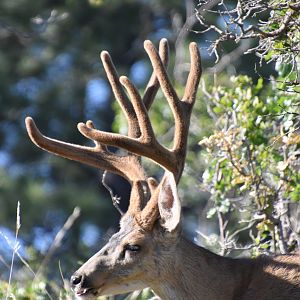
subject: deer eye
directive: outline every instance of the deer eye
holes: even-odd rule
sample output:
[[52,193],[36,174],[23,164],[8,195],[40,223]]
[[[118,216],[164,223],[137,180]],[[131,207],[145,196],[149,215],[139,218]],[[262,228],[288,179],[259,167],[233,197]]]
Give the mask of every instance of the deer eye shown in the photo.
[[140,245],[135,245],[127,244],[126,246],[125,244],[124,250],[127,251],[136,252],[140,251],[141,247]]

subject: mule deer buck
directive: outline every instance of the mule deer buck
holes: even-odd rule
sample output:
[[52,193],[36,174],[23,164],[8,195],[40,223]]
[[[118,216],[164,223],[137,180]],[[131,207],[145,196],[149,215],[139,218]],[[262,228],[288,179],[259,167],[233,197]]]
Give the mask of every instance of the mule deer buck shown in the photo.
[[[151,287],[160,298],[166,300],[221,300],[237,299],[250,300],[300,299],[300,258],[298,254],[277,256],[273,258],[265,257],[254,259],[233,259],[219,256],[190,242],[181,235],[181,206],[176,186],[180,179],[184,167],[190,118],[201,74],[201,66],[200,55],[196,43],[191,43],[189,48],[191,58],[190,69],[182,101],[177,95],[169,79],[165,68],[168,58],[168,45],[166,39],[161,39],[158,52],[150,41],[145,41],[144,46],[154,70],[142,98],[132,83],[126,76],[119,77],[108,53],[102,52],[101,57],[107,76],[115,96],[128,120],[128,136],[96,130],[91,120],[77,125],[79,132],[94,142],[95,147],[86,147],[48,138],[40,133],[31,117],[26,118],[27,131],[31,139],[38,147],[60,156],[87,164],[122,176],[130,182],[132,187],[128,211],[121,218],[119,232],[113,235],[107,244],[78,269],[71,278],[71,284],[77,299],[93,299],[100,295],[120,294],[147,287]],[[168,149],[159,143],[155,137],[148,112],[160,86],[173,114],[175,125],[173,145],[172,149]],[[141,162],[141,156],[149,158],[163,168],[165,172],[160,182],[146,175]],[[108,150],[107,146],[112,146],[125,150],[127,154],[119,155]]]

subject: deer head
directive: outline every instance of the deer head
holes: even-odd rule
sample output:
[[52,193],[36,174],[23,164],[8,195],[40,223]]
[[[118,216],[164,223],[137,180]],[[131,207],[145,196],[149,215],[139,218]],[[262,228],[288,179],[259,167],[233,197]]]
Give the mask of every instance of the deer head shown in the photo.
[[[77,297],[84,299],[92,299],[100,295],[124,293],[149,286],[154,288],[160,284],[160,279],[172,263],[173,257],[180,235],[180,226],[181,206],[178,198],[176,185],[180,179],[184,167],[187,145],[187,140],[190,118],[201,74],[201,68],[200,55],[196,43],[191,43],[189,48],[191,58],[190,69],[183,97],[180,101],[169,79],[165,68],[168,58],[168,45],[166,39],[161,39],[158,52],[150,41],[144,41],[144,47],[150,59],[154,71],[145,90],[144,97],[140,96],[136,88],[130,80],[124,76],[119,77],[109,55],[105,50],[101,54],[101,59],[114,94],[128,121],[128,136],[96,130],[91,120],[78,125],[78,130],[86,137],[94,141],[95,147],[88,147],[72,144],[49,138],[41,134],[31,117],[26,117],[26,127],[31,140],[39,147],[57,155],[84,163],[122,176],[128,180],[131,184],[130,204],[128,210],[121,218],[119,232],[113,235],[107,244],[78,269],[71,278],[71,284]],[[159,143],[155,137],[148,112],[160,86],[173,114],[175,125],[173,145],[172,149],[168,149]],[[141,156],[149,158],[163,168],[165,172],[160,182],[151,177],[147,176],[141,163]],[[119,155],[108,150],[106,146],[113,146],[125,150],[127,155]]]

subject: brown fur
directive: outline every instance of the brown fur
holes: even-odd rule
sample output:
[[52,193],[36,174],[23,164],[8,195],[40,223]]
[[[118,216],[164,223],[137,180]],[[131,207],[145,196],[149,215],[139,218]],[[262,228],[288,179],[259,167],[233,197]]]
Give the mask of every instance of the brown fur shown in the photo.
[[[300,299],[300,258],[299,254],[278,256],[274,258],[266,257],[261,257],[257,259],[233,259],[219,256],[186,240],[181,234],[179,227],[172,233],[166,232],[164,228],[157,222],[152,232],[146,232],[135,222],[133,218],[125,215],[122,220],[120,232],[116,234],[102,250],[80,268],[77,272],[89,279],[87,287],[94,287],[99,295],[121,293],[135,289],[139,289],[150,286],[157,295],[164,300],[180,300],[184,299],[195,300],[234,300],[247,299],[271,300]],[[141,245],[141,252],[130,258],[130,256],[121,263],[113,258],[119,257],[123,245],[128,243]],[[109,259],[102,256],[103,251],[108,251]],[[97,286],[102,286],[98,291]]]

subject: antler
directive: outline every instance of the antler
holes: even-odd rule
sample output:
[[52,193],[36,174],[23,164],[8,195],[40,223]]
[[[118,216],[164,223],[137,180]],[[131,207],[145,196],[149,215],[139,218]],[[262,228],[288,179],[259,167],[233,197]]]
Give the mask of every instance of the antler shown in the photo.
[[178,183],[184,166],[186,152],[188,131],[191,112],[195,101],[197,89],[201,74],[201,63],[199,51],[196,43],[190,43],[191,67],[183,97],[180,101],[171,83],[162,62],[153,44],[149,41],[145,41],[144,46],[153,66],[154,72],[159,82],[163,92],[171,108],[175,121],[175,127],[174,144],[172,149],[166,149],[163,145],[159,144],[154,134],[150,120],[145,106],[135,87],[127,77],[121,76],[120,81],[127,91],[131,100],[137,119],[138,126],[141,134],[137,137],[128,136],[96,130],[83,123],[78,123],[78,129],[84,136],[100,143],[121,148],[138,155],[147,157],[173,173]]
[[[95,147],[89,147],[68,143],[58,140],[49,138],[41,134],[31,117],[27,117],[25,121],[28,134],[34,144],[43,149],[54,154],[92,166],[98,168],[112,172],[125,178],[130,182],[141,180],[146,180],[146,176],[144,170],[141,165],[139,157],[130,153],[125,156],[119,156],[107,150],[106,145],[95,141]],[[140,134],[136,113],[131,103],[124,92],[122,87],[119,81],[119,77],[108,52],[104,51],[101,54],[101,59],[109,81],[111,85],[113,92],[121,107],[128,121],[128,135],[132,138],[137,138]],[[154,72],[153,72],[146,89],[143,100],[146,105],[149,109],[159,88],[159,83]],[[168,61],[168,44],[166,39],[162,39],[159,46],[160,55],[165,66]],[[91,129],[95,129],[92,121],[86,121],[85,127]]]
[[[132,188],[129,211],[139,216],[138,220],[148,228],[152,226],[158,215],[156,191],[157,183],[153,178],[147,178],[139,158],[144,156],[149,158],[167,170],[172,172],[177,182],[178,182],[183,171],[186,153],[188,131],[191,113],[195,100],[201,73],[201,58],[196,43],[190,43],[191,66],[183,98],[180,100],[171,84],[164,66],[166,65],[168,58],[168,45],[166,39],[161,39],[158,53],[151,41],[145,41],[144,46],[153,67],[153,73],[148,83],[143,99],[132,82],[125,76],[119,77],[107,51],[101,52],[101,59],[114,94],[128,121],[128,136],[96,130],[91,121],[78,124],[78,130],[85,136],[94,141],[96,147],[88,147],[67,143],[49,138],[41,134],[31,117],[26,118],[26,127],[31,140],[39,147],[52,153],[121,175],[131,182]],[[157,141],[148,115],[148,111],[158,90],[160,86],[171,108],[175,121],[175,128],[173,148],[167,149]],[[125,150],[129,153],[124,156],[119,156],[108,151],[106,146],[114,146]],[[152,195],[145,208],[141,212],[145,195],[145,191]],[[123,89],[122,85],[127,90],[129,100]]]

